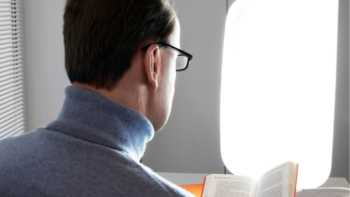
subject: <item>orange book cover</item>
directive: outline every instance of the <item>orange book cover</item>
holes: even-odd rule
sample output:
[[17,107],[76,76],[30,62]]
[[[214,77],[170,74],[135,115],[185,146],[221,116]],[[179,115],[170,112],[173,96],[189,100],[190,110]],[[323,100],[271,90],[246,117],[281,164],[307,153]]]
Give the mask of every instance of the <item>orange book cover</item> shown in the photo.
[[194,197],[201,197],[202,195],[204,184],[188,184],[184,185],[181,185],[179,186],[186,190],[190,192],[194,195],[196,196]]

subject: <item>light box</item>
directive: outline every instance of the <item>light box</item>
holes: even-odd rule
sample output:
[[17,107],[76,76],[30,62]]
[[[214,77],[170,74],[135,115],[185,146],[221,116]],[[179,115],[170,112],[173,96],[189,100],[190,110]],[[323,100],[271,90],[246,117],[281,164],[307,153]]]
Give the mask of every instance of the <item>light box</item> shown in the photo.
[[298,188],[314,188],[322,184],[329,176],[331,168],[335,93],[337,46],[338,0],[237,0],[230,9],[227,17],[224,44],[224,51],[222,71],[220,116],[221,142],[221,150],[223,161],[230,171],[236,174],[258,177],[264,172],[286,161],[294,161],[299,163],[299,171]]

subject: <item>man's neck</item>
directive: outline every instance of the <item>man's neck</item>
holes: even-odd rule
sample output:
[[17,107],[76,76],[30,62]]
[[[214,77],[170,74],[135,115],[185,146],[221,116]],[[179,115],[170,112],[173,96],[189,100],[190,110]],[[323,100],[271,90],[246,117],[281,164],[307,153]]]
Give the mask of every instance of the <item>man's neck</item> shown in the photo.
[[115,102],[125,107],[129,108],[146,116],[146,108],[145,95],[140,88],[133,88],[129,87],[125,89],[126,88],[121,88],[121,86],[117,87],[115,87],[111,90],[109,90],[101,88],[97,88],[93,86],[87,84],[79,83],[76,82],[71,85],[75,86],[93,91],[105,97],[113,102]]

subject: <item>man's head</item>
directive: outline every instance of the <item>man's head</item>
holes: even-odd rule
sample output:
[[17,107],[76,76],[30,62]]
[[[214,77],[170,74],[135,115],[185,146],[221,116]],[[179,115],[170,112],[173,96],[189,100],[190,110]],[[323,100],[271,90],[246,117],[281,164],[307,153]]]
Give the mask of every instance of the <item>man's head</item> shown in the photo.
[[98,91],[111,99],[142,113],[151,120],[156,130],[160,129],[168,119],[171,109],[174,92],[176,69],[176,59],[180,52],[164,46],[158,42],[169,43],[178,48],[180,44],[180,27],[175,12],[167,0],[68,0],[64,17],[64,34],[66,69],[70,80],[73,84],[81,84]]

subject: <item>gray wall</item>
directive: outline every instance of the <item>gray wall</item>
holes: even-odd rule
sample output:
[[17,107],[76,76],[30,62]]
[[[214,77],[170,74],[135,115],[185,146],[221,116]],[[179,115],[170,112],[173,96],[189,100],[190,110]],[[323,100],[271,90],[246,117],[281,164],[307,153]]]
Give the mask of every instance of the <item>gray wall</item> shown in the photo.
[[226,8],[226,1],[201,0],[199,5],[197,0],[176,0],[176,6],[182,27],[182,48],[193,53],[194,57],[188,71],[177,74],[176,93],[172,115],[168,124],[150,144],[145,155],[144,162],[149,165],[160,171],[204,173],[204,172],[217,173],[223,172],[224,167],[220,157],[219,136],[219,119],[220,71],[223,36]]
[[338,48],[337,80],[335,111],[334,138],[333,161],[332,171],[331,176],[341,176],[345,177],[348,176],[348,180],[350,180],[350,167],[349,132],[349,64],[349,0],[339,0],[339,13]]
[[62,29],[63,20],[62,19],[63,9],[65,1],[63,0],[24,0],[24,37],[25,41],[24,45],[25,63],[24,70],[25,74],[26,112],[27,128],[31,130],[32,128],[42,127],[55,118],[60,109],[64,96],[63,92],[64,88],[68,83],[65,73],[64,66],[64,55]]
[[[182,47],[194,54],[195,58],[189,70],[183,73],[178,73],[175,101],[172,116],[167,126],[149,145],[143,161],[158,171],[212,173],[223,173],[223,168],[219,148],[219,90],[220,78],[221,50],[223,35],[223,30],[226,7],[230,2],[225,0],[216,1],[210,0],[203,0],[199,1],[193,0],[175,0],[180,19],[182,23]],[[64,70],[64,59],[62,29],[62,14],[65,0],[24,0],[25,14],[25,77],[27,116],[27,128],[32,129],[44,126],[55,118],[60,109],[64,96],[63,91],[68,82]],[[334,162],[332,175],[346,177],[349,173],[349,152],[348,119],[348,66],[349,62],[348,37],[348,17],[342,16],[342,26],[339,39],[340,51],[338,65],[338,80],[334,146]],[[340,0],[343,6],[347,5],[349,0]],[[342,13],[349,10],[342,7]]]

